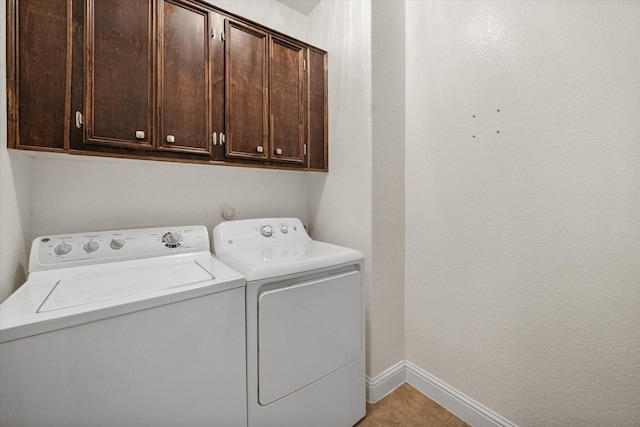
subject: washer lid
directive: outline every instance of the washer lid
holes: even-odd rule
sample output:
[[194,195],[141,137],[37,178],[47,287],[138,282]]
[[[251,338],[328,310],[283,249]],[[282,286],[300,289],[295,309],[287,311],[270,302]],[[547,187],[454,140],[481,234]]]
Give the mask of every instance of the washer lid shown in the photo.
[[213,257],[209,251],[190,254],[179,254],[170,256],[38,271],[30,273],[27,282],[0,305],[0,343],[90,322],[96,321],[178,302],[244,286],[245,282],[243,276]]
[[37,311],[41,313],[103,301],[152,291],[202,283],[214,279],[212,275],[193,260],[182,260],[177,262],[166,263],[148,268],[141,268],[137,266],[102,272],[62,277]]

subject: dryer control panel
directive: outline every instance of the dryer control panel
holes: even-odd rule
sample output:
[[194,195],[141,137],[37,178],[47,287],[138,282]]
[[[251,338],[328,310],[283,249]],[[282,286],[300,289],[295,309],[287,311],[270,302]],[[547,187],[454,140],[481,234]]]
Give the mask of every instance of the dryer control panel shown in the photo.
[[98,263],[129,260],[183,253],[210,251],[208,231],[205,226],[177,226],[179,227],[154,228],[81,233],[42,236],[35,239],[32,245],[28,272]]
[[288,245],[304,243],[311,240],[302,223],[298,218],[264,218],[260,219],[239,220],[220,223],[212,231],[213,247],[217,250],[224,247],[237,249],[238,248],[249,247],[253,248],[260,247],[271,247],[275,245]]
[[268,279],[350,264],[357,264],[363,260],[363,255],[359,251],[311,239],[300,220],[296,218],[264,218],[223,222],[216,226],[212,233],[214,256],[246,277],[247,282]]

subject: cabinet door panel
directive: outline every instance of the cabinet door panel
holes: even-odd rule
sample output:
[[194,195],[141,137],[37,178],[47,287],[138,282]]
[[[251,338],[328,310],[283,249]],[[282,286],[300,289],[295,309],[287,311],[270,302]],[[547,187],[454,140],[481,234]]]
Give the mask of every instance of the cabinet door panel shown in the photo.
[[[17,91],[9,97],[9,144],[18,147],[34,147],[63,148],[65,137],[65,112],[67,85],[67,5],[65,0],[22,0],[16,3],[18,16],[16,32],[17,56],[8,58],[8,88],[10,92],[15,91],[12,73],[17,72]],[[16,120],[17,116],[18,126],[17,133],[12,123]],[[15,110],[15,98],[17,98],[17,114]]]
[[226,134],[226,153],[228,157],[260,159],[268,159],[268,134],[267,47],[267,34],[254,28],[242,25],[227,19],[226,26],[226,97],[225,112]]
[[271,160],[299,163],[303,163],[304,159],[303,149],[304,141],[304,62],[305,49],[301,46],[271,36],[270,51],[270,102],[271,126],[270,130],[271,144]]
[[328,131],[327,120],[328,115],[327,108],[327,82],[326,53],[308,49],[308,79],[309,97],[308,101],[309,115],[308,157],[309,163],[309,168],[315,170],[327,170],[328,153],[327,138]]
[[159,29],[160,41],[159,66],[159,106],[160,116],[159,148],[163,150],[210,154],[211,150],[210,121],[210,77],[209,62],[210,32],[209,11],[178,0],[163,0]]
[[85,122],[87,143],[106,145],[125,146],[135,148],[151,148],[153,124],[153,57],[153,13],[151,0],[90,0],[88,9],[87,48],[87,71],[86,110]]

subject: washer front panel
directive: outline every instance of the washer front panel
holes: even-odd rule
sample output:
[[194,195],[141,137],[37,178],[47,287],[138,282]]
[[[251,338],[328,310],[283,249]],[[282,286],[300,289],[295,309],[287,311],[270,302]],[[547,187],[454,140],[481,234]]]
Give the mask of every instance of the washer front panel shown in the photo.
[[0,426],[45,426],[49,427],[110,426],[204,426],[247,427],[244,288],[238,288],[176,302],[22,338],[0,344]]

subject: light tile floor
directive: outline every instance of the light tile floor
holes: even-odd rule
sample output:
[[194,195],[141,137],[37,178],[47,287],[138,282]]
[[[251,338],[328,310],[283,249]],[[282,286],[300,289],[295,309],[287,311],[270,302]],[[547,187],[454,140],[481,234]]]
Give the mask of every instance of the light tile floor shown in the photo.
[[404,383],[391,393],[375,404],[367,404],[366,416],[355,427],[385,427],[390,426],[413,427],[472,427],[438,404],[430,399],[408,384]]

